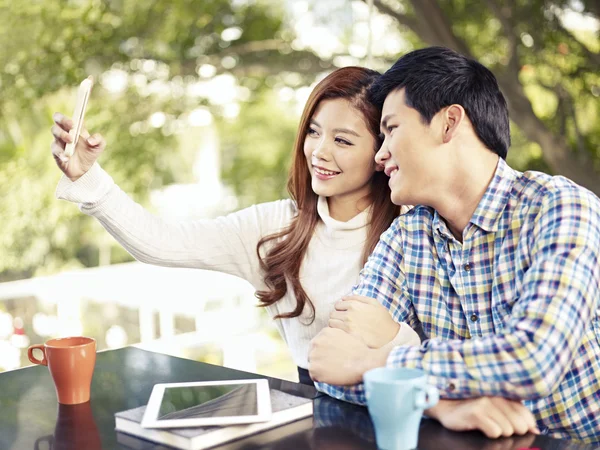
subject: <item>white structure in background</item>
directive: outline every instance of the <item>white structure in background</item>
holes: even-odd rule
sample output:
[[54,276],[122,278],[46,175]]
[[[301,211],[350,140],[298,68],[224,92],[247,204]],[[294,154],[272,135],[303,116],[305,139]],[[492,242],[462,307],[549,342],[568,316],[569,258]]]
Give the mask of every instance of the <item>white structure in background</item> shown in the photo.
[[[261,343],[248,335],[257,331],[261,324],[252,286],[244,280],[225,274],[200,270],[158,267],[135,262],[125,264],[109,265],[60,273],[56,275],[4,283],[0,283],[0,301],[17,298],[32,297],[56,306],[56,317],[38,313],[33,317],[33,326],[39,335],[65,336],[83,334],[83,321],[81,307],[82,299],[99,303],[114,304],[139,311],[140,346],[157,351],[172,352],[177,348],[198,346],[208,342],[217,344],[223,350],[224,364],[256,373],[254,351]],[[229,212],[237,207],[237,198],[221,183],[218,136],[208,109],[199,108],[188,116],[189,127],[178,137],[181,144],[196,146],[197,157],[193,170],[197,183],[172,185],[151,193],[151,200],[159,215],[168,220],[209,218]],[[112,326],[107,330],[105,338],[107,345],[114,348],[127,344],[126,332],[120,326]],[[195,319],[196,332],[175,336],[174,319],[176,315]],[[15,347],[9,356],[7,348],[0,350],[6,357],[0,359],[0,366],[10,370],[19,364],[19,350]],[[0,316],[0,336],[3,328],[2,323],[10,321],[8,317]],[[155,329],[155,314],[159,316],[159,330]]]
[[[59,336],[78,335],[82,333],[83,323],[81,300],[114,304],[138,311],[141,342],[139,346],[167,352],[179,347],[199,346],[203,343],[215,343],[223,349],[225,364],[247,371],[256,371],[254,359],[255,341],[243,337],[258,330],[261,325],[260,316],[252,286],[242,279],[221,273],[201,270],[158,267],[135,262],[64,272],[57,275],[0,283],[0,301],[17,298],[34,297],[47,304],[56,305],[57,318],[52,320],[43,314],[33,320],[41,330]],[[175,336],[174,317],[177,315],[195,319],[196,332]],[[7,369],[18,368],[19,349],[1,348],[0,353],[11,358],[0,365]],[[126,339],[120,327],[111,327],[106,336],[107,344],[126,344]],[[159,330],[155,326],[155,312],[159,318]]]

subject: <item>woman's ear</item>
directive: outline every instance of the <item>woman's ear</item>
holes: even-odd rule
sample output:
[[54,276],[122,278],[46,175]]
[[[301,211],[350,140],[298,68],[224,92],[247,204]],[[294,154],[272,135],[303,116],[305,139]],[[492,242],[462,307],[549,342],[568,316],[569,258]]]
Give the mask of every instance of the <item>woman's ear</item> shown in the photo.
[[443,134],[442,138],[444,143],[449,143],[456,135],[463,122],[466,117],[466,113],[463,107],[457,104],[453,104],[446,108],[443,114]]

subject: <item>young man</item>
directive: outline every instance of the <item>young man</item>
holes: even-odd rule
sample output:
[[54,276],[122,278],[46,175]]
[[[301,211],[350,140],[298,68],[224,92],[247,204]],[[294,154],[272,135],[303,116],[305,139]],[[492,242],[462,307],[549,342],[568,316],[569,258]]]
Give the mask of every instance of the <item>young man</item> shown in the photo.
[[[364,404],[363,385],[347,386],[360,382],[365,371],[378,366],[419,368],[426,372],[445,400],[493,396],[522,400],[534,415],[541,430],[556,436],[596,442],[600,440],[600,201],[594,194],[565,178],[534,172],[520,173],[510,168],[505,161],[510,139],[507,105],[490,70],[448,49],[436,47],[414,51],[399,59],[375,86],[371,94],[382,107],[381,129],[386,138],[376,158],[389,176],[393,203],[419,205],[397,219],[385,233],[362,272],[353,299],[338,302],[329,327],[314,339],[309,357],[311,374],[319,389],[337,398]],[[426,338],[421,346],[372,349],[346,331],[353,321],[360,320],[354,307],[364,300],[360,296],[376,299],[389,309],[395,319],[422,330]]]

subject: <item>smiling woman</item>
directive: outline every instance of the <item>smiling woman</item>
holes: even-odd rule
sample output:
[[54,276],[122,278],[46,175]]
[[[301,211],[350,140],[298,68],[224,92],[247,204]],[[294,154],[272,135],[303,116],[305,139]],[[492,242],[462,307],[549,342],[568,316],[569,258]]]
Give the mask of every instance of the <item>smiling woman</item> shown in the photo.
[[[301,381],[311,383],[307,373],[309,342],[331,322],[330,315],[336,302],[349,293],[364,263],[383,233],[402,209],[392,203],[386,175],[377,169],[374,157],[379,145],[379,111],[367,98],[367,89],[380,74],[372,70],[356,67],[346,67],[333,72],[315,87],[306,104],[295,141],[288,185],[291,199],[257,205],[213,220],[169,222],[154,216],[135,203],[115,185],[112,178],[95,162],[106,146],[101,135],[90,136],[85,129],[72,158],[65,157],[64,152],[72,122],[60,114],[55,115],[52,150],[56,163],[65,175],[58,184],[57,197],[78,203],[82,211],[93,216],[139,261],[157,265],[215,270],[235,275],[248,280],[256,290],[257,297],[273,318],[298,367]],[[384,307],[375,301],[364,305],[369,320],[354,332],[378,348],[393,340],[396,344],[419,343],[418,335],[407,326],[399,326]],[[378,324],[375,333],[368,328],[369,322]]]
[[347,221],[366,208],[370,203],[371,180],[374,176],[375,166],[372,149],[377,147],[376,139],[369,130],[364,120],[347,99],[333,99],[322,101],[314,113],[304,144],[304,151],[312,177],[312,188],[315,194],[327,197],[330,215],[337,220]]
[[[364,263],[383,233],[401,210],[391,203],[387,177],[376,169],[374,158],[380,144],[379,135],[380,112],[368,99],[368,89],[379,75],[376,71],[357,67],[346,67],[333,72],[315,87],[308,100],[302,115],[294,149],[294,157],[288,184],[288,189],[297,206],[298,214],[286,229],[263,238],[259,243],[259,247],[274,240],[280,240],[260,262],[265,274],[264,281],[270,289],[257,292],[258,297],[264,305],[271,305],[287,293],[289,281],[295,293],[296,303],[293,311],[277,315],[283,318],[291,318],[306,315],[305,304],[310,308],[309,321],[314,321],[316,311],[300,280],[307,269],[305,258],[320,222],[328,220],[344,224],[358,217],[367,215],[362,226],[364,234],[360,266]],[[346,290],[340,292],[340,296],[346,294]]]

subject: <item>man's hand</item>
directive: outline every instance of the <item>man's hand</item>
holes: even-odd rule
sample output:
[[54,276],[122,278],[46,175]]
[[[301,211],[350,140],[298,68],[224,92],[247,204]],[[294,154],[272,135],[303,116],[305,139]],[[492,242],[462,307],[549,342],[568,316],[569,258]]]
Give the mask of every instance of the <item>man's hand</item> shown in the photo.
[[385,366],[391,347],[387,346],[381,349],[370,349],[362,340],[339,329],[325,328],[311,341],[311,346],[308,357],[309,363],[309,372],[312,379],[316,381],[337,385],[351,385],[361,382],[364,373],[372,368]]
[[478,430],[484,433],[488,438],[508,437],[515,434],[523,435],[529,432],[539,434],[534,416],[521,402],[498,397],[482,397],[462,400],[440,400],[437,405],[425,411],[426,415],[437,420],[446,428],[456,431],[463,431]]
[[394,321],[389,311],[376,300],[368,297],[353,295],[344,297],[342,300],[335,303],[335,308],[330,315],[330,319],[328,323],[329,327],[340,329],[363,340],[370,348],[379,348],[392,341],[399,331],[400,325]]

